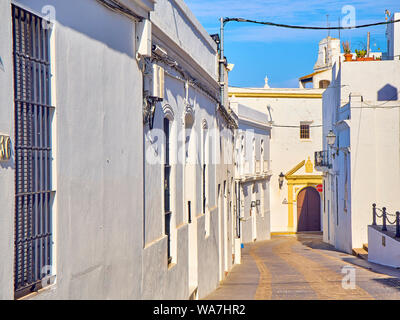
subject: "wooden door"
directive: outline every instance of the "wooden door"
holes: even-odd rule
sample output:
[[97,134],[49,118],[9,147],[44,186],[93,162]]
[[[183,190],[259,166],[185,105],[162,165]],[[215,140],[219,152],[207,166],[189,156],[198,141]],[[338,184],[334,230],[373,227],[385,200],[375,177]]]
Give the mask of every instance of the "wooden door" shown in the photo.
[[319,193],[315,189],[311,187],[307,187],[299,192],[297,199],[297,231],[321,231],[320,220],[320,197]]

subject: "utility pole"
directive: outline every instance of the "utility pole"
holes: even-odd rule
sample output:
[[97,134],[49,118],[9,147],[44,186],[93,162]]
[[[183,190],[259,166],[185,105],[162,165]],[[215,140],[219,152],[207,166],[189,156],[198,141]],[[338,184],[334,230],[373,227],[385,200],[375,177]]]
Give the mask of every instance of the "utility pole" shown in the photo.
[[365,56],[369,57],[370,53],[370,32],[368,32],[367,35],[367,55]]

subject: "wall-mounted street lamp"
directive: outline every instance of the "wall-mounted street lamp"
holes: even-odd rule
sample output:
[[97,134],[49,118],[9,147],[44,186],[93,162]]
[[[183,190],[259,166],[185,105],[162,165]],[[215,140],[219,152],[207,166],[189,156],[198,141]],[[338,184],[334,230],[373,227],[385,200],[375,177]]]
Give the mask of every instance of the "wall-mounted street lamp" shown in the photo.
[[328,146],[330,147],[334,147],[332,146],[334,145],[336,140],[336,136],[332,130],[330,130],[326,137]]
[[339,152],[339,150],[338,148],[334,146],[336,140],[336,136],[332,130],[330,130],[326,137],[328,146],[333,150],[336,150],[334,151],[336,152],[331,155],[334,157],[335,157],[335,153],[336,153],[337,156]]
[[282,171],[279,175],[278,179],[279,183],[279,189],[281,189],[283,185],[285,175],[284,175]]

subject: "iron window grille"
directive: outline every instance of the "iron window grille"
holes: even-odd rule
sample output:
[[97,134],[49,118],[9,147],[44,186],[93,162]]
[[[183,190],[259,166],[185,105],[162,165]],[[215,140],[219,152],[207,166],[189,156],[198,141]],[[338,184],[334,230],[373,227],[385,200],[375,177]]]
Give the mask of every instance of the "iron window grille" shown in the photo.
[[42,280],[51,274],[52,256],[52,205],[55,193],[52,189],[52,145],[51,130],[54,107],[50,105],[51,101],[50,94],[50,53],[49,46],[50,30],[43,27],[43,19],[14,5],[12,9],[13,35],[14,85],[15,119],[15,247],[14,289],[16,298],[38,290],[42,287]]
[[310,125],[308,124],[300,124],[300,139],[310,139]]
[[171,223],[171,217],[170,194],[170,177],[171,173],[170,156],[170,123],[168,119],[164,117],[164,123],[165,145],[165,153],[164,176],[164,203],[165,225],[165,233],[168,238],[167,250],[168,260],[168,264],[172,262],[171,251],[171,229],[170,231]]

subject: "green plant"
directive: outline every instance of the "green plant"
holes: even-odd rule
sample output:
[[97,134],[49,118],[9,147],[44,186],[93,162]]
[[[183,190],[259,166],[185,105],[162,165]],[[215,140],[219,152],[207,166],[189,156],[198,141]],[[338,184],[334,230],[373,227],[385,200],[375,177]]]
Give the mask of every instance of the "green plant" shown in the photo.
[[345,43],[343,40],[342,44],[343,50],[345,54],[350,54],[351,52],[350,45],[349,41],[345,41]]
[[357,50],[356,48],[355,52],[357,56],[357,58],[364,58],[366,56],[367,52],[366,50]]

